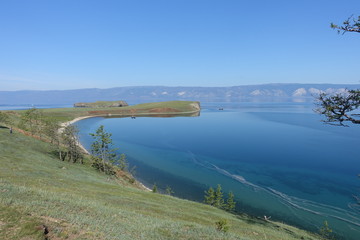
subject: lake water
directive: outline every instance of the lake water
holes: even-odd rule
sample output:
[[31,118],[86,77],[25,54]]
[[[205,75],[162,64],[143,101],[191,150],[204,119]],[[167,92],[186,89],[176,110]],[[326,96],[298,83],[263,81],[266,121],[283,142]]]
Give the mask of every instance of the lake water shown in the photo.
[[[360,195],[360,180],[357,176],[360,172],[359,142],[360,126],[342,127],[327,125],[321,122],[321,116],[312,112],[313,104],[303,103],[206,103],[199,117],[177,117],[171,118],[139,117],[135,119],[127,118],[89,118],[76,123],[80,130],[80,139],[84,146],[89,150],[92,140],[88,133],[94,133],[100,125],[104,125],[107,132],[111,132],[115,146],[119,148],[119,153],[125,153],[130,163],[137,166],[136,177],[150,188],[155,182],[162,191],[169,185],[177,196],[203,202],[204,190],[220,184],[226,194],[230,190],[235,194],[238,210],[260,217],[271,216],[272,220],[282,221],[317,232],[325,220],[343,239],[360,240],[360,215],[354,206],[356,194]],[[219,111],[217,107],[223,107],[225,111]]]

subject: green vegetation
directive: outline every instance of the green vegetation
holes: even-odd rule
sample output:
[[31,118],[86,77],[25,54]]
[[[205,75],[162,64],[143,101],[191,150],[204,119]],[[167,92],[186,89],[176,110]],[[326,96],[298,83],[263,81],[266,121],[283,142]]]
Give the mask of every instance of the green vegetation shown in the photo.
[[226,219],[224,219],[219,221],[218,221],[214,224],[216,224],[216,229],[221,232],[226,232],[224,233],[228,232],[230,227],[229,228],[228,223]]
[[[325,122],[330,123],[339,123],[339,125],[345,126],[342,122],[350,122],[354,124],[360,124],[360,120],[358,118],[359,114],[353,114],[360,106],[360,90],[358,89],[356,90],[349,90],[345,92],[332,94],[327,93],[323,93],[319,94],[316,98],[318,107],[315,111],[325,116],[326,118]],[[345,20],[341,26],[331,23],[331,28],[337,29],[339,33],[353,32],[360,33],[360,15],[357,19],[351,16],[346,20]]]
[[157,193],[158,191],[158,189],[156,184],[155,182],[152,188],[152,192],[154,193]]
[[91,146],[91,150],[92,166],[98,170],[108,175],[116,175],[115,163],[118,161],[118,157],[116,153],[117,148],[113,148],[112,137],[111,139],[112,134],[105,131],[103,125],[101,125],[94,134],[89,134],[95,139]]
[[73,120],[74,118],[88,116],[131,116],[154,115],[163,115],[169,114],[178,115],[194,113],[198,112],[200,109],[198,102],[188,101],[168,101],[170,102],[147,103],[124,107],[118,108],[111,107],[107,108],[68,108],[50,109],[46,109],[42,110],[45,116],[46,117],[55,118],[62,122]]
[[320,228],[319,233],[320,231],[320,236],[321,236],[323,240],[335,240],[335,237],[332,230],[329,226],[329,225],[327,221],[324,221],[323,225],[324,226]]
[[337,29],[338,33],[342,33],[343,34],[347,32],[355,32],[360,33],[360,16],[357,17],[359,18],[355,18],[352,16],[351,15],[348,19],[343,22],[343,25],[339,26],[335,24],[331,23],[331,28],[336,29]]
[[236,206],[236,202],[234,200],[234,194],[230,191],[228,194],[228,196],[227,201],[225,206],[225,210],[230,212],[234,211]]
[[317,101],[318,108],[315,111],[325,116],[326,120],[323,122],[332,123],[337,123],[342,126],[346,126],[343,122],[350,122],[354,124],[360,124],[360,120],[358,118],[359,114],[353,114],[360,106],[360,90],[348,90],[347,92],[341,93],[332,94],[322,93],[318,96]]
[[[16,132],[10,135],[8,129],[2,128],[0,132],[0,160],[1,164],[0,173],[0,209],[7,209],[7,213],[0,211],[2,215],[10,215],[21,219],[15,220],[5,216],[0,219],[0,235],[8,239],[22,239],[22,232],[35,231],[33,227],[44,225],[48,227],[50,238],[57,239],[277,239],[319,239],[315,235],[281,223],[269,222],[246,216],[236,216],[216,208],[203,204],[180,199],[166,195],[156,194],[136,188],[126,180],[119,178],[110,178],[106,175],[100,173],[89,165],[90,159],[86,155],[84,164],[74,164],[60,160],[52,154],[52,148],[50,144]],[[222,232],[216,230],[213,224],[220,219],[226,219],[231,226],[226,235]],[[40,233],[36,232],[29,238],[34,239],[44,239],[36,236]],[[14,227],[14,223],[20,224],[19,229]]]
[[[124,107],[114,108],[115,107],[101,108],[88,108],[84,107],[78,108],[64,108],[42,109],[34,109],[18,111],[0,111],[0,123],[6,126],[16,126],[16,127],[30,132],[35,134],[36,129],[45,129],[47,124],[54,123],[58,124],[69,121],[79,117],[96,116],[114,117],[129,116],[169,116],[167,117],[176,116],[196,116],[200,110],[200,106],[199,102],[191,101],[170,101],[166,102],[147,103]],[[40,128],[35,128],[34,125],[41,126]]]
[[167,185],[165,192],[166,190],[166,194],[169,195],[175,194],[174,193],[174,192],[169,185],[168,187]]
[[43,110],[38,121],[28,122],[23,120],[24,130],[15,125],[20,122],[22,114],[27,111],[7,111],[6,114],[17,129],[11,135],[6,127],[0,127],[0,236],[4,239],[77,239],[212,239],[274,239],[278,240],[299,239],[320,239],[316,235],[281,223],[266,221],[244,215],[234,215],[212,206],[176,198],[168,195],[155,194],[145,190],[135,181],[129,181],[128,175],[121,171],[115,176],[102,174],[91,166],[91,158],[88,154],[83,156],[83,164],[75,164],[71,161],[61,161],[56,150],[58,146],[56,138],[52,138],[45,130],[38,136],[39,132],[30,133],[24,128],[30,130],[33,123],[33,129],[44,128],[46,122],[59,123],[60,119],[70,119],[87,112],[81,107],[78,112],[74,111],[50,109]]
[[76,103],[75,102],[74,107],[85,107],[96,108],[113,107],[121,107],[128,106],[128,104],[124,101],[99,101],[95,102],[81,103]]
[[230,212],[234,211],[236,206],[236,202],[234,200],[234,195],[231,191],[228,193],[228,197],[226,201],[226,204],[223,198],[223,194],[222,189],[220,184],[218,184],[216,190],[216,191],[211,187],[206,191],[205,192],[204,199],[204,203]]

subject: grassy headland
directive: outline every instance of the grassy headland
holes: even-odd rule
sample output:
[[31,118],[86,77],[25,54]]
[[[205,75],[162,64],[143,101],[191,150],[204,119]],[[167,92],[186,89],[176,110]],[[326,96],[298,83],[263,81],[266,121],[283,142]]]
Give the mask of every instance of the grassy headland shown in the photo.
[[[319,239],[319,237],[305,231],[280,223],[266,221],[243,215],[234,215],[216,208],[203,204],[145,191],[136,187],[125,179],[109,177],[90,167],[88,155],[85,159],[85,164],[75,164],[59,160],[53,153],[54,148],[51,144],[17,132],[10,134],[8,128],[0,128],[0,239],[71,239],[206,239],[284,239]],[[45,117],[66,121],[89,114],[90,109],[48,109],[43,111]],[[146,111],[144,106],[133,106],[141,113],[149,113],[152,108],[176,108],[170,104],[165,107],[160,103],[152,103]],[[226,219],[231,229],[226,233],[217,230],[215,222]],[[187,111],[191,109],[184,104],[176,102],[180,108]],[[16,117],[19,112],[14,110],[12,118]],[[44,231],[48,231],[45,237]]]

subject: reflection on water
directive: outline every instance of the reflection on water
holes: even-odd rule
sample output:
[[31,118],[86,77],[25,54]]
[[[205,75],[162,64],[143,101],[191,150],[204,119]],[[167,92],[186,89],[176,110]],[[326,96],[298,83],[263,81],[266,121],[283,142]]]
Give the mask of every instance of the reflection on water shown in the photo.
[[[326,219],[332,228],[345,239],[360,239],[360,215],[353,207],[355,200],[352,196],[357,193],[360,185],[357,175],[360,171],[357,148],[359,144],[359,137],[360,130],[357,126],[349,128],[343,128],[326,125],[320,122],[321,118],[313,113],[311,104],[291,103],[245,103],[241,104],[225,103],[208,103],[203,109],[200,117],[184,118],[137,118],[109,119],[99,118],[87,119],[77,123],[81,132],[81,140],[87,148],[91,145],[91,139],[87,133],[94,132],[99,125],[105,125],[105,129],[113,134],[114,143],[127,155],[132,164],[137,166],[138,178],[149,186],[156,182],[159,187],[165,189],[167,185],[171,186],[177,196],[199,201],[203,200],[203,190],[220,183],[225,191],[233,191],[237,199],[239,210],[258,216],[272,216],[272,219],[283,221],[316,231]],[[219,107],[223,107],[224,111],[218,111]]]

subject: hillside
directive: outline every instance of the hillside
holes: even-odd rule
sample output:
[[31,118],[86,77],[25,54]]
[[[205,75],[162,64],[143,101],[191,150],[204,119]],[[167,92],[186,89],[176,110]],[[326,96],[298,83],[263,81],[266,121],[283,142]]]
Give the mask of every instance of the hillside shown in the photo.
[[[104,175],[97,172],[87,165],[74,164],[59,161],[51,152],[53,148],[48,144],[17,133],[10,135],[8,129],[2,128],[0,132],[0,149],[2,153],[0,157],[1,166],[0,171],[0,235],[5,239],[31,239],[43,239],[41,224],[45,225],[49,232],[50,239],[277,239],[318,239],[309,233],[283,224],[263,221],[245,216],[236,216],[206,205],[140,190],[121,180],[109,179]],[[231,226],[229,233],[221,233],[215,229],[215,222],[226,218]]]
[[[245,215],[234,215],[210,206],[165,195],[149,192],[139,188],[137,184],[126,178],[115,178],[98,172],[90,166],[90,158],[86,156],[83,164],[60,161],[56,155],[54,146],[50,144],[22,134],[15,130],[12,135],[6,127],[0,127],[0,233],[1,239],[129,239],[245,239],[249,240],[272,239],[276,240],[301,239],[319,239],[319,237],[305,231],[283,224],[250,217]],[[156,109],[154,114],[175,112],[180,114],[199,106],[191,102],[167,102],[139,105],[128,108],[137,110],[139,114],[147,114]],[[81,108],[79,109],[49,109],[43,110],[44,117],[64,121],[89,114],[90,109]],[[221,220],[227,220],[230,227],[229,231],[225,233],[217,230],[215,223]],[[12,111],[12,123],[16,124],[16,119],[21,116],[22,111]]]

